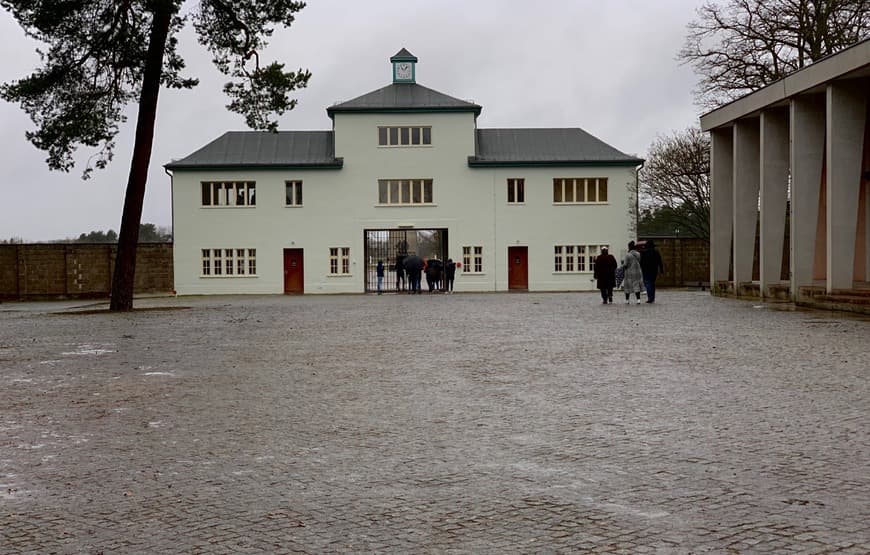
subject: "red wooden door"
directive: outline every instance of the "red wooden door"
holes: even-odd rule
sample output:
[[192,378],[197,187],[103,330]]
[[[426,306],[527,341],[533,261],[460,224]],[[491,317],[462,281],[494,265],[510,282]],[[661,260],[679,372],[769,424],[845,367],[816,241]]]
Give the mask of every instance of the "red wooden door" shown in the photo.
[[284,294],[300,294],[304,292],[303,254],[303,249],[284,249]]
[[528,290],[528,254],[527,247],[508,247],[508,286],[509,290]]

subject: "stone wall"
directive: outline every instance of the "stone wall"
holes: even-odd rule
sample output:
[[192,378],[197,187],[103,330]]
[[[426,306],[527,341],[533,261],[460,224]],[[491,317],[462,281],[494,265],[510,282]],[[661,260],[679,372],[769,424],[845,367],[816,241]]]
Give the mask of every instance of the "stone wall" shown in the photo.
[[[97,244],[53,244],[22,244],[0,245],[0,299],[17,300],[60,298],[105,298],[109,295],[117,245]],[[135,288],[136,293],[168,293],[173,292],[172,243],[143,243],[138,246]]]

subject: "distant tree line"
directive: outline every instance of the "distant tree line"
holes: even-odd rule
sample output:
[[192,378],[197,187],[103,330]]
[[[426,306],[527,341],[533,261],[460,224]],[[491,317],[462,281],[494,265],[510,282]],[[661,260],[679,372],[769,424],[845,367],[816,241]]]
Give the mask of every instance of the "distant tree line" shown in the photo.
[[[171,228],[158,226],[152,223],[145,223],[140,225],[138,241],[152,243],[165,243],[172,242],[173,238]],[[69,238],[51,241],[53,243],[118,243],[118,233],[114,230],[110,229],[106,231],[96,230],[86,233],[81,233],[77,238]],[[22,237],[14,236],[7,239],[0,239],[0,244],[22,244],[26,242]]]
[[[159,227],[152,223],[140,224],[138,242],[172,242],[172,233],[171,228],[165,227]],[[80,234],[77,238],[66,239],[60,242],[79,243],[118,243],[118,234],[114,229],[110,229],[105,232],[98,230]]]

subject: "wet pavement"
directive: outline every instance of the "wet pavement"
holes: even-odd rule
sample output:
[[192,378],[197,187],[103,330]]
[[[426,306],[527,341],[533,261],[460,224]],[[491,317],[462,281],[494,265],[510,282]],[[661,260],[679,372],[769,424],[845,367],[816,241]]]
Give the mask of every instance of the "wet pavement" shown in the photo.
[[691,292],[664,290],[655,305],[602,305],[595,294],[497,294],[170,298],[141,299],[134,314],[109,314],[97,303],[0,303],[0,553],[542,553],[597,552],[644,553],[870,553],[870,320],[822,312],[785,310]]

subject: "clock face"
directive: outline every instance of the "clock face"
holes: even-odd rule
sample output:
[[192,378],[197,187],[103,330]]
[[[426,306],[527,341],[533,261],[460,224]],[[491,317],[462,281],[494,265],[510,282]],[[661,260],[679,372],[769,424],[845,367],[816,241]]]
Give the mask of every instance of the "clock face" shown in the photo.
[[395,71],[395,75],[397,80],[410,80],[412,77],[412,65],[407,62],[401,62],[396,64]]

